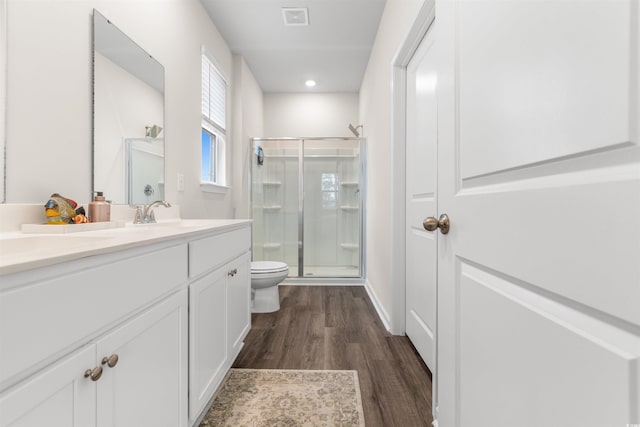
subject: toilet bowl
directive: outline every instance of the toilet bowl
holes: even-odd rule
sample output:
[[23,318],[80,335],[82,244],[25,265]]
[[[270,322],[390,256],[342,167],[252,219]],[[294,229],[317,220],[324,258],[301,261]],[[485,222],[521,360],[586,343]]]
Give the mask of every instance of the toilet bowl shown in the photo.
[[251,265],[252,308],[251,311],[255,313],[268,313],[280,310],[278,284],[284,280],[288,275],[289,271],[287,264],[281,262],[267,261],[253,261]]

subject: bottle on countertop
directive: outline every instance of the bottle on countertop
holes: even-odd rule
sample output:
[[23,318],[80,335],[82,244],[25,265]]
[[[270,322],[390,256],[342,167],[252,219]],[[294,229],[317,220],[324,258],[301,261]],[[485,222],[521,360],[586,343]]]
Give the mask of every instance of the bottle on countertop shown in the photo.
[[97,191],[93,201],[88,204],[88,210],[89,218],[90,222],[110,222],[110,203],[106,201],[104,195],[103,197],[103,192]]

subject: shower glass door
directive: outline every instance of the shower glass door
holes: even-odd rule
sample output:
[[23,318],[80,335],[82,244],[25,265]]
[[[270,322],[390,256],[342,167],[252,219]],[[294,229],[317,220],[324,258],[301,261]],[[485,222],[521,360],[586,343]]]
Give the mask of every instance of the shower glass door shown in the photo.
[[287,263],[289,267],[290,276],[298,276],[298,264],[300,235],[299,230],[299,198],[300,188],[298,176],[301,148],[300,140],[270,140],[266,141],[254,141],[254,153],[252,157],[252,188],[253,238],[253,260],[279,261]]
[[360,140],[305,140],[303,152],[304,156],[303,169],[304,207],[304,277],[360,277],[360,171]]
[[363,201],[363,140],[355,138],[301,139],[269,139],[253,139],[252,168],[253,260],[285,261],[289,266],[289,277],[300,278],[336,278],[357,279],[363,277]]

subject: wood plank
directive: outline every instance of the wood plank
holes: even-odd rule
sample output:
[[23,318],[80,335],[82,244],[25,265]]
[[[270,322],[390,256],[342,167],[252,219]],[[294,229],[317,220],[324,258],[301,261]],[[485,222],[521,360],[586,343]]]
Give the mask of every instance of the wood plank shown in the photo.
[[390,335],[383,327],[363,287],[310,286],[284,286],[280,285],[281,309],[275,313],[252,315],[252,328],[245,340],[245,345],[233,366],[239,368],[268,369],[351,369],[358,370],[366,427],[409,426],[413,427],[430,426],[432,421],[431,410],[432,388],[431,373],[418,355],[407,337]]

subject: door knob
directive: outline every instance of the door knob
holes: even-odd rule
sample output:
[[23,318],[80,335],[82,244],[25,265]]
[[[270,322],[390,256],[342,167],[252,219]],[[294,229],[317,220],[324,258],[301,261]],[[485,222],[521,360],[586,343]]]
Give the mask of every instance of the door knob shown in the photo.
[[434,217],[427,217],[423,222],[423,227],[428,231],[435,231],[438,227],[442,234],[448,234],[450,227],[450,223],[449,218],[447,214],[443,214],[437,219]]
[[118,362],[119,358],[117,354],[114,353],[108,357],[103,357],[102,361],[101,359],[101,364],[103,365],[107,364],[107,366],[111,368],[115,367]]

